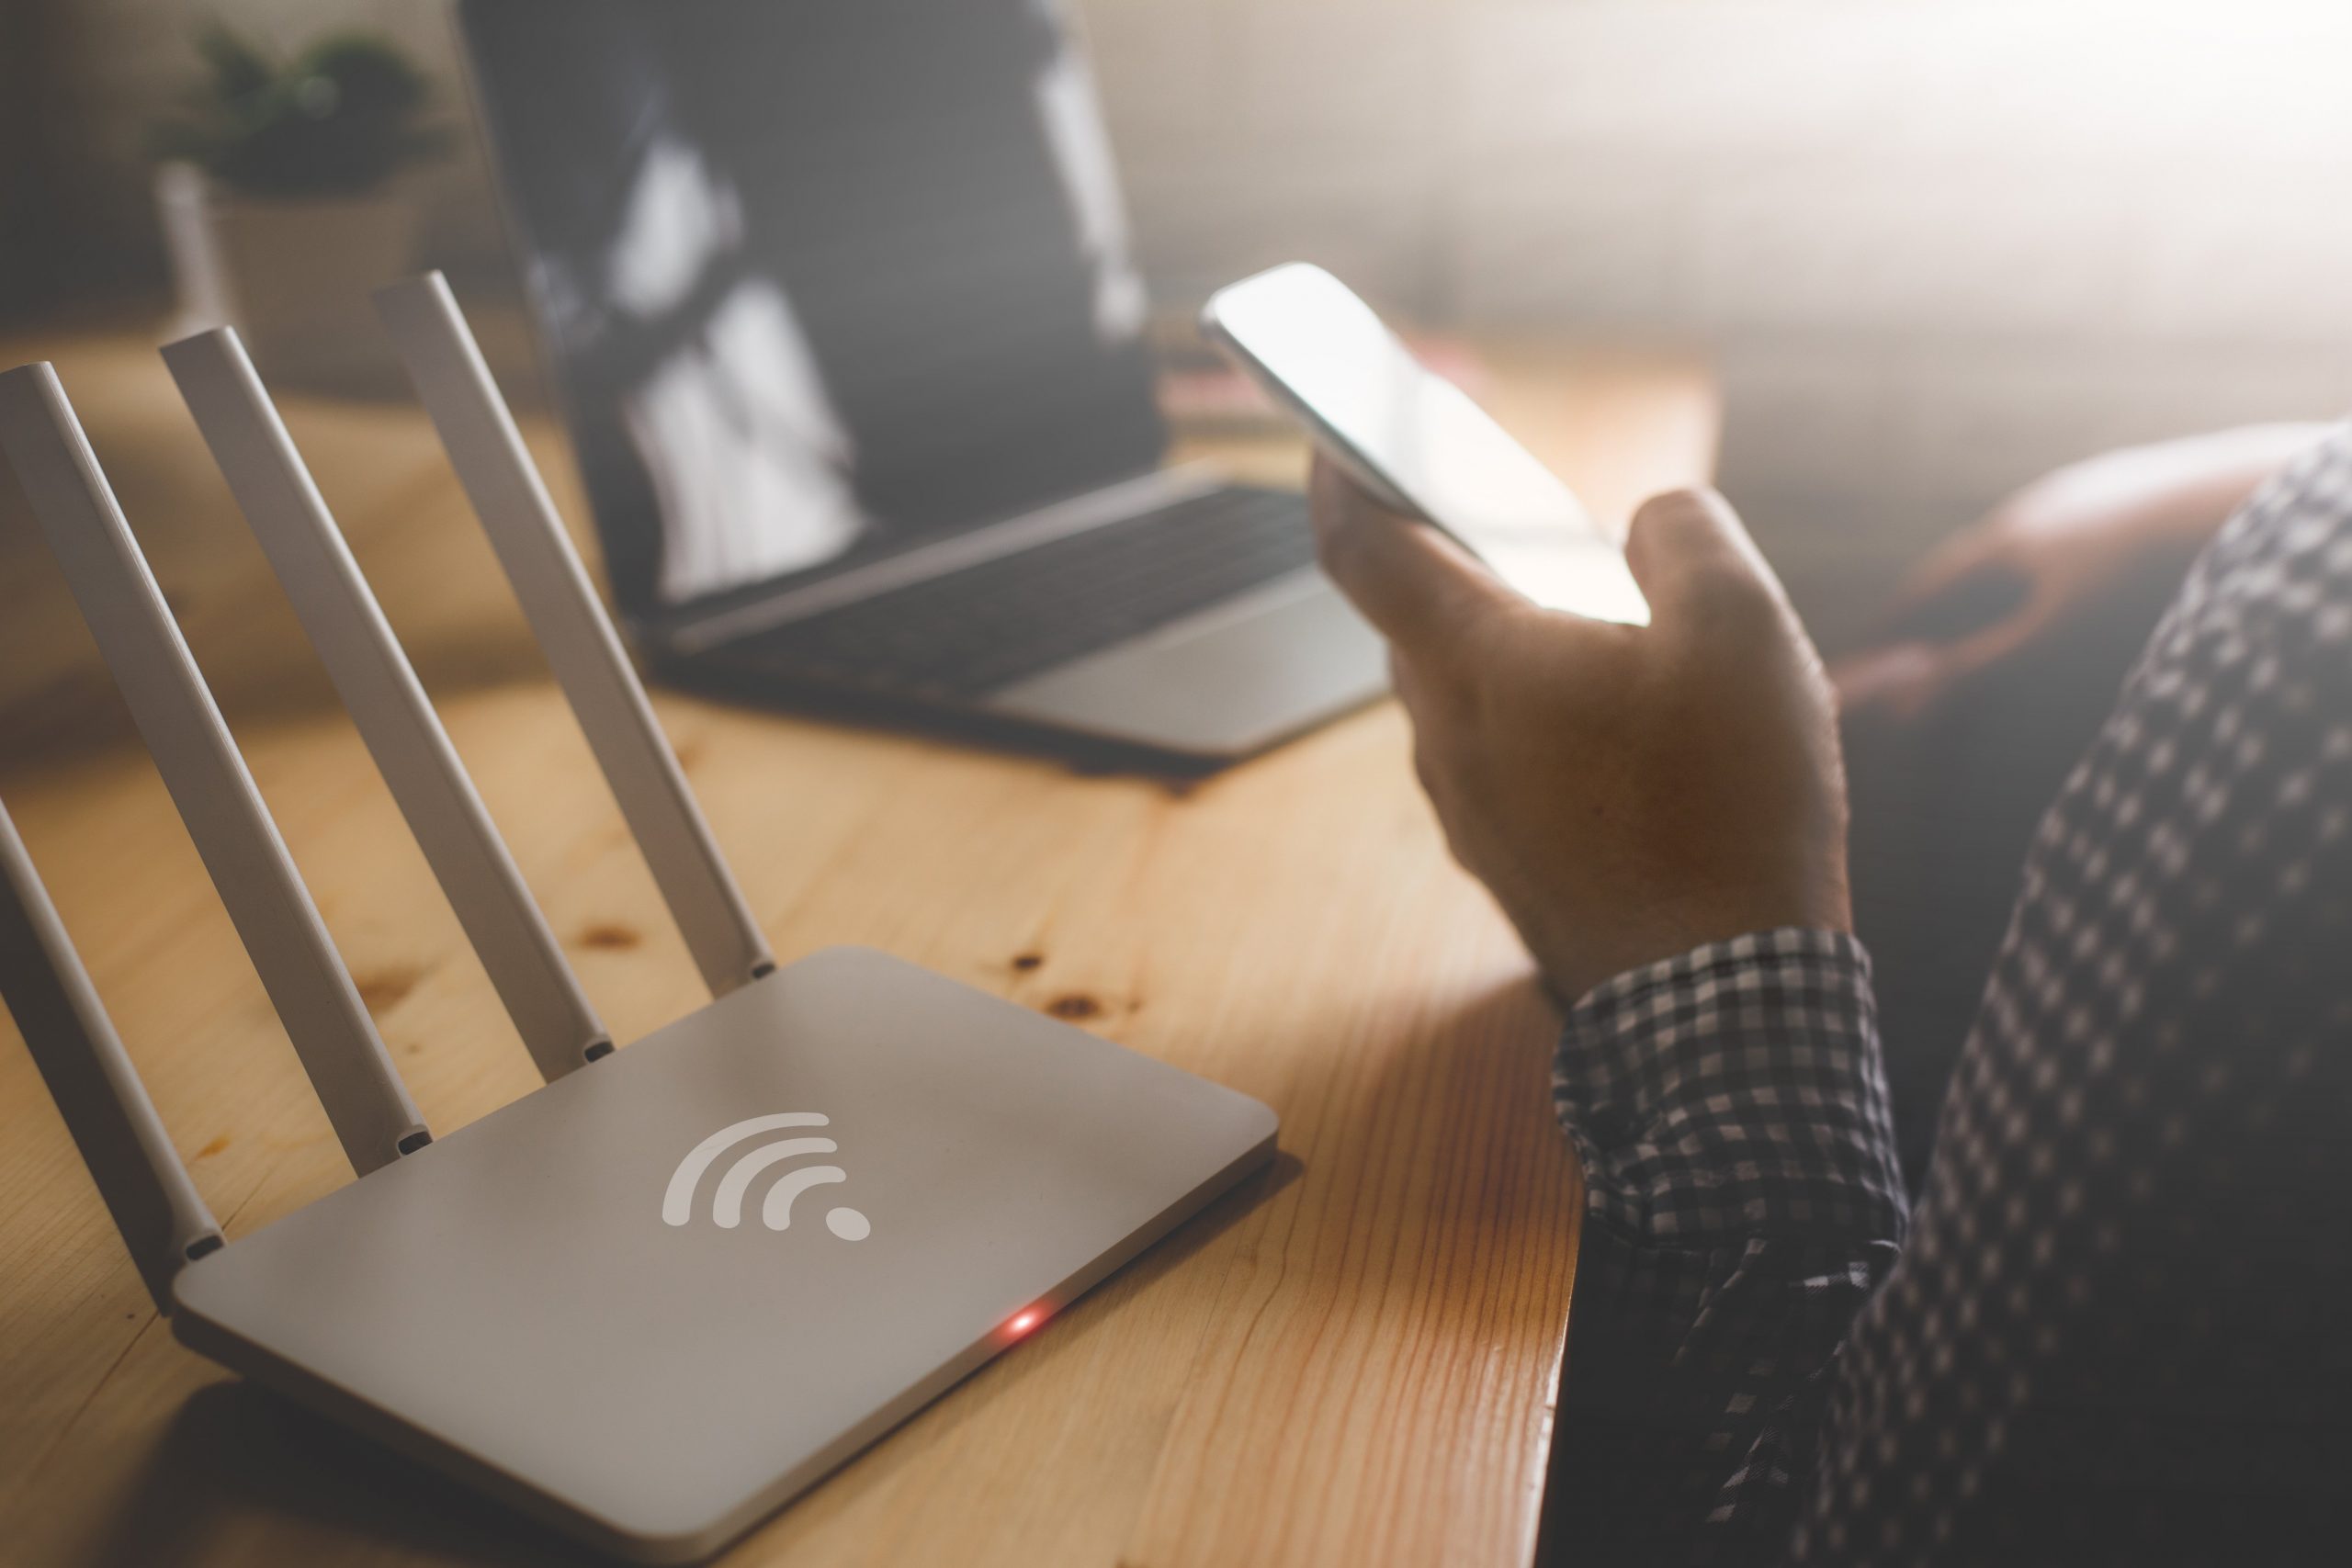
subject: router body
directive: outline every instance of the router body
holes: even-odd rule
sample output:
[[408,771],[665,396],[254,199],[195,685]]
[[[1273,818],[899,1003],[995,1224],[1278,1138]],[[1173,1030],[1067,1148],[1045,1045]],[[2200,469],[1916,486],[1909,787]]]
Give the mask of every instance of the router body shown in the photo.
[[[182,1269],[175,1330],[189,1347],[372,1434],[608,1551],[649,1562],[693,1562],[728,1543],[1264,1162],[1273,1151],[1275,1118],[1255,1100],[876,952],[834,948],[796,963]],[[715,1134],[755,1124],[681,1174]]]
[[226,328],[171,345],[164,355],[204,436],[547,1085],[437,1141],[408,1093],[229,733],[52,369],[42,364],[0,372],[0,443],[359,1179],[257,1233],[227,1243],[179,1159],[5,810],[0,810],[0,987],[153,1298],[186,1344],[610,1552],[665,1563],[710,1555],[1270,1158],[1276,1122],[1257,1101],[877,953],[833,949],[777,970],[447,285],[435,273],[384,291],[381,312],[714,1001],[619,1053],[568,965],[247,357]]

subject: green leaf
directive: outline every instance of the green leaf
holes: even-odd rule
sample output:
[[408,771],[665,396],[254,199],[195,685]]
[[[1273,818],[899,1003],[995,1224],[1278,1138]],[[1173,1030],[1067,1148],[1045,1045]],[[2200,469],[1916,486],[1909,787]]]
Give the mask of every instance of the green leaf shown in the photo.
[[187,97],[187,113],[163,120],[151,130],[150,146],[158,156],[192,157],[222,183],[252,194],[277,197],[353,194],[375,187],[402,165],[445,151],[450,140],[442,129],[419,123],[433,96],[432,80],[395,45],[379,36],[345,30],[320,38],[290,60],[277,60],[243,36],[216,23],[200,29],[196,43],[209,79]]
[[222,24],[216,22],[206,25],[198,34],[197,49],[212,75],[211,91],[222,101],[231,101],[266,87],[277,73],[277,66],[260,48]]

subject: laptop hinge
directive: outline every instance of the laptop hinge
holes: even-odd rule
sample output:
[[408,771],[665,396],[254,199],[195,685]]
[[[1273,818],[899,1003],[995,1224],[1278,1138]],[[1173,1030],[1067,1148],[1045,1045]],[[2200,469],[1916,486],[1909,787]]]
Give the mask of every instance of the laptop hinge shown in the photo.
[[666,652],[682,655],[697,653],[735,639],[882,593],[966,570],[981,563],[1214,491],[1224,479],[1212,464],[1192,463],[1150,472],[895,555],[820,581],[749,603],[727,606],[664,627],[649,627],[645,634]]

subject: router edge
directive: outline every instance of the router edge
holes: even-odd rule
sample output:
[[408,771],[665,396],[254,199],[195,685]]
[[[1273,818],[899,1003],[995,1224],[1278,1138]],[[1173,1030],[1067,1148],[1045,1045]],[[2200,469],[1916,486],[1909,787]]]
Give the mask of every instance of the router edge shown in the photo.
[[184,1345],[608,1553],[655,1563],[708,1558],[1273,1157],[1277,1121],[1258,1100],[876,951],[833,947],[778,968],[718,850],[445,280],[432,273],[382,291],[379,310],[714,1000],[620,1052],[582,991],[232,330],[206,332],[164,351],[185,400],[546,1084],[475,1122],[436,1138],[407,1093],[167,608],[53,371],[43,363],[0,373],[0,443],[359,1180],[225,1246],[131,1066],[5,808],[0,817],[0,988],[152,1295]]

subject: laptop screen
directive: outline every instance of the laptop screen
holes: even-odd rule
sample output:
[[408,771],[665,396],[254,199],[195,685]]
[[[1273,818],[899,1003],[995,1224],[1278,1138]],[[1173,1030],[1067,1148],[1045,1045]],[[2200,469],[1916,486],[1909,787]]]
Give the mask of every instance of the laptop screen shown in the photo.
[[1164,447],[1143,336],[1145,306],[1089,73],[1052,0],[464,0],[460,17],[512,229],[623,608],[638,615],[840,570],[1143,471]]

